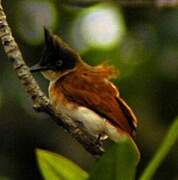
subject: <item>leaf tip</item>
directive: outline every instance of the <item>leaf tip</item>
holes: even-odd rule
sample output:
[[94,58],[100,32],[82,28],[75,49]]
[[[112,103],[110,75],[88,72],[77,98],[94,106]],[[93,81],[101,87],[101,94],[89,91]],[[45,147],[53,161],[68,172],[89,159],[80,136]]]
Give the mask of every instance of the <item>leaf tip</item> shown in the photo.
[[35,153],[38,159],[40,159],[46,156],[47,152],[48,151],[38,148],[36,148],[35,151]]

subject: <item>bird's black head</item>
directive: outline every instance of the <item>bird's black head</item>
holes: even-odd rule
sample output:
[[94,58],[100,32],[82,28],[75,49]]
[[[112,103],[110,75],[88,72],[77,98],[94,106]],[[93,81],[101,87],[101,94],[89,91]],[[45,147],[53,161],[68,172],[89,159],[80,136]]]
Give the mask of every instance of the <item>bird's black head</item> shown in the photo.
[[75,66],[81,62],[80,57],[77,53],[64,42],[63,41],[61,38],[55,35],[53,35],[45,28],[44,27],[45,43],[45,47],[43,51],[42,56],[38,64],[35,65],[30,68],[31,72],[42,71],[51,70],[57,72],[64,72],[67,70],[73,69]]

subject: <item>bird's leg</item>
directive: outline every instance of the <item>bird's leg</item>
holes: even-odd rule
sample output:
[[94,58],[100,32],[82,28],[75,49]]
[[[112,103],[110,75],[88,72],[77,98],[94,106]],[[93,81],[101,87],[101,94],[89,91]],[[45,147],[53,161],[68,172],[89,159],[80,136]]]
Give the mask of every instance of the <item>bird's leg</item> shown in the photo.
[[103,141],[108,138],[108,136],[104,134],[99,134],[96,140],[96,145],[102,146],[103,145]]

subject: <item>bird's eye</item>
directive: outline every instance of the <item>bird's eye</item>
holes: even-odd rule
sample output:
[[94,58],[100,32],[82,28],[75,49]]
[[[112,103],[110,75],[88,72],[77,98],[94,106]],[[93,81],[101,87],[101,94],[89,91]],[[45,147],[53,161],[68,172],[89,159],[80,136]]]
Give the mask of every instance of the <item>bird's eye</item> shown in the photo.
[[63,63],[63,61],[62,60],[58,60],[57,62],[56,60],[56,66],[58,66],[58,67],[62,65]]

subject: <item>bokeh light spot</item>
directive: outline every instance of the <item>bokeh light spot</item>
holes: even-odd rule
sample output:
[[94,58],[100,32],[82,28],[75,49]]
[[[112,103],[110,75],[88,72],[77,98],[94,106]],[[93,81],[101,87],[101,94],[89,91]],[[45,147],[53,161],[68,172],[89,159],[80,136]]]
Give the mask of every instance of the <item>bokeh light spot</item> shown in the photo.
[[[116,45],[120,44],[122,38],[125,33],[125,26],[122,14],[119,8],[114,7],[113,5],[107,4],[102,4],[86,9],[84,9],[76,20],[74,24],[74,31],[73,36],[79,35],[77,36],[82,40],[76,40],[75,44],[82,42],[82,47],[81,46],[81,44],[76,46],[80,47],[79,48],[93,47],[96,48],[106,48],[106,49],[114,47]],[[73,38],[74,40],[75,42],[75,38]]]
[[54,29],[57,23],[58,15],[57,16],[57,11],[53,3],[47,0],[42,0],[44,1],[38,0],[33,0],[31,1],[25,0],[21,1],[17,4],[17,19],[16,17],[17,30],[22,38],[28,43],[33,45],[40,44],[43,40],[43,28],[44,26],[49,27],[52,29]]

